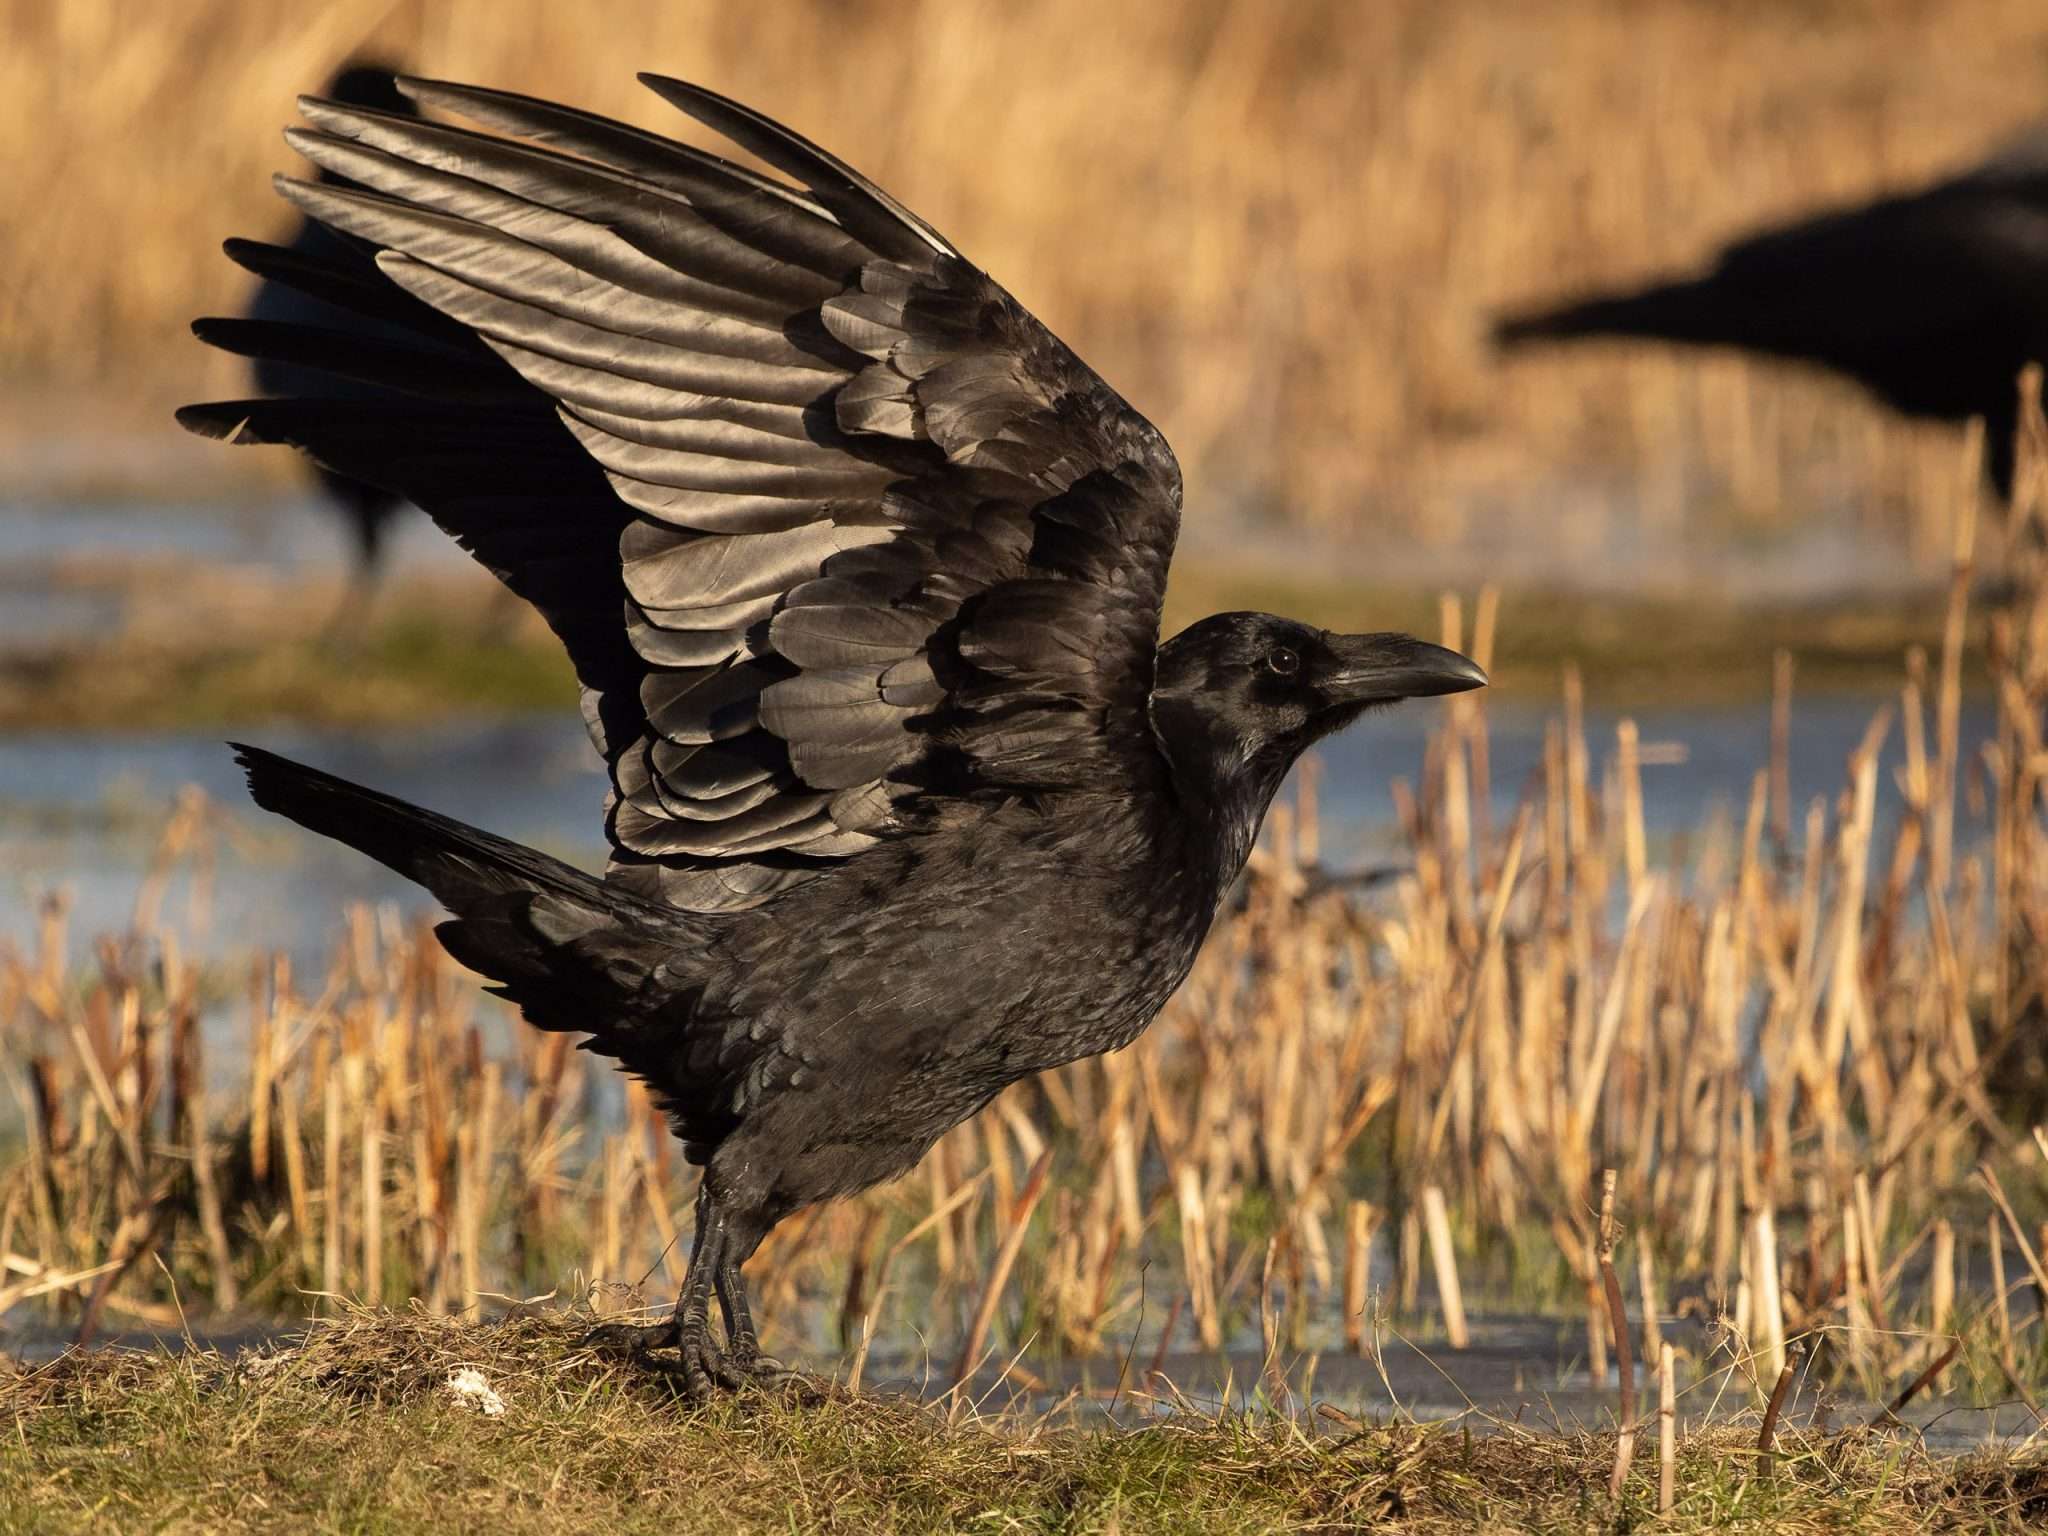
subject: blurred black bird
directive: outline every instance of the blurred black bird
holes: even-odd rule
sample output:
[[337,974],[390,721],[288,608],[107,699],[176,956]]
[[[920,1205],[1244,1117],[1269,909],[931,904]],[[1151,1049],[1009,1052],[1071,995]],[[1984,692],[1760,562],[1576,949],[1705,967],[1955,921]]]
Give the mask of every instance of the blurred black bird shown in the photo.
[[[253,357],[253,379],[258,392],[272,397],[360,397],[369,391],[348,379],[264,350],[265,339],[281,327],[318,328],[333,332],[332,346],[352,336],[375,340],[403,340],[406,333],[348,306],[333,303],[292,282],[290,273],[304,263],[326,263],[345,258],[345,238],[313,218],[304,218],[289,244],[282,249],[235,241],[229,255],[262,278],[251,299],[241,334],[222,332],[217,342]],[[372,581],[381,565],[386,527],[405,505],[403,495],[316,463],[315,472],[321,494],[344,518],[354,545],[358,586]],[[413,104],[397,90],[391,65],[366,58],[349,61],[324,88],[323,96],[345,105],[415,116]],[[318,174],[323,184],[344,185],[343,180],[324,168]]]
[[2048,130],[2043,128],[1967,173],[1916,191],[1759,232],[1726,248],[1704,274],[1508,316],[1493,331],[1501,346],[1596,337],[1633,337],[1732,347],[1823,365],[1850,376],[1903,414],[1953,421],[1985,418],[1987,473],[2001,496],[2011,496],[2019,372],[2026,363],[2048,359]]
[[370,343],[284,326],[261,338],[271,356],[344,374],[371,392],[187,407],[184,425],[231,441],[286,443],[415,502],[548,619],[575,663],[592,740],[611,772],[603,878],[447,818],[248,747],[239,749],[258,803],[365,852],[429,888],[453,912],[441,940],[543,1029],[577,1032],[650,1085],[702,1176],[691,1268],[671,1322],[618,1336],[639,1350],[674,1347],[692,1395],[780,1370],[759,1353],[739,1266],[790,1212],[903,1173],[943,1134],[1020,1077],[1133,1041],[1182,980],[1283,776],[1304,748],[1377,704],[1480,687],[1483,673],[1458,654],[1399,634],[1336,635],[1263,613],[1216,614],[1158,645],[1161,599],[1182,501],[1179,471],[1162,436],[1004,291],[886,193],[788,129],[701,88],[647,75],[652,90],[790,179],[764,176],[692,147],[539,99],[404,79],[413,99],[528,142],[308,98],[294,146],[356,187],[281,182],[286,197],[376,253],[294,264],[291,279],[406,334]]

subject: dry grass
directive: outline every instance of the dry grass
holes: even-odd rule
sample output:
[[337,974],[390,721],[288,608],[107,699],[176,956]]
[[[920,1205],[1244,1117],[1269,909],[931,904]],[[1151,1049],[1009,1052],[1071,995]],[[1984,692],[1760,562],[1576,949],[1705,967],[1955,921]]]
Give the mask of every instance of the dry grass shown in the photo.
[[[915,1531],[1210,1532],[1381,1530],[1411,1532],[1626,1530],[1654,1516],[1654,1484],[1639,1477],[1613,1505],[1599,1491],[1611,1435],[1472,1434],[1453,1427],[1312,1428],[1272,1415],[1157,1414],[1151,1400],[1129,1400],[1114,1422],[1061,1409],[1040,1415],[944,1415],[908,1402],[840,1397],[800,1406],[758,1400],[687,1412],[666,1382],[603,1362],[576,1344],[584,1319],[549,1313],[483,1327],[360,1312],[314,1328],[299,1342],[253,1355],[108,1353],[70,1357],[1,1382],[0,1523],[13,1530],[75,1529],[566,1532]],[[2009,1530],[2048,1513],[2048,1470],[2037,1458],[1990,1452],[1963,1458],[1931,1458],[1906,1441],[1853,1434],[1802,1441],[1765,1476],[1749,1428],[1687,1426],[1675,1464],[1677,1500],[1658,1528],[1680,1532],[1738,1526],[1778,1531]]]
[[2034,0],[1652,0],[1627,6],[1551,0],[1509,8],[1434,0],[1155,3],[703,4],[610,0],[599,13],[525,0],[344,0],[310,9],[239,0],[7,0],[0,4],[0,159],[13,169],[0,229],[14,279],[0,287],[0,371],[36,390],[63,379],[150,398],[149,412],[237,385],[231,363],[182,339],[187,317],[238,302],[238,275],[216,254],[219,237],[280,227],[266,177],[290,161],[277,136],[295,92],[314,87],[349,50],[380,47],[432,72],[549,93],[667,130],[678,122],[630,78],[645,67],[699,77],[809,129],[931,216],[1158,419],[1191,462],[1198,499],[1351,535],[1369,528],[1484,548],[1505,528],[1540,528],[1554,546],[1598,552],[1622,529],[1724,533],[1830,513],[1864,529],[1908,534],[1925,567],[1941,558],[1956,496],[1949,433],[1900,426],[1844,388],[1733,360],[1610,354],[1500,368],[1480,345],[1484,313],[1537,292],[1694,260],[1716,240],[1753,222],[1902,185],[1968,161],[2037,114],[2048,17]]

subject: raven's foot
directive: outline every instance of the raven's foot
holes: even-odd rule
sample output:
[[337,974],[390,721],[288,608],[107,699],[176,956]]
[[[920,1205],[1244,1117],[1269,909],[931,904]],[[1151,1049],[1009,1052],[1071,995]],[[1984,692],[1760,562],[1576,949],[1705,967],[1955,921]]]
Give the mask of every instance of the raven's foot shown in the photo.
[[693,1338],[686,1329],[679,1343],[681,1359],[678,1367],[669,1367],[666,1361],[658,1362],[663,1370],[678,1369],[686,1395],[694,1406],[701,1406],[719,1390],[739,1396],[771,1395],[803,1402],[821,1402],[828,1394],[821,1380],[794,1369],[774,1357],[762,1353],[751,1339],[720,1347],[707,1331]]
[[750,1328],[738,1339],[721,1347],[706,1326],[688,1327],[674,1314],[656,1323],[640,1324],[618,1322],[599,1325],[582,1336],[582,1346],[610,1356],[625,1359],[657,1374],[678,1379],[686,1398],[699,1407],[718,1391],[767,1393],[821,1399],[826,1391],[818,1379],[789,1367],[778,1359],[762,1352]]
[[776,1358],[762,1353],[757,1344],[747,1341],[727,1349],[718,1381],[728,1388],[776,1396],[800,1404],[818,1404],[831,1397],[833,1388],[826,1379],[788,1365]]
[[721,1384],[733,1389],[777,1390],[803,1379],[802,1374],[790,1368],[778,1359],[760,1352],[757,1345],[748,1344],[728,1347],[723,1354],[716,1374]]
[[676,1378],[692,1406],[701,1406],[720,1390],[732,1392],[777,1392],[809,1381],[750,1342],[736,1348],[720,1348],[708,1330],[686,1330],[673,1316],[661,1322],[644,1325],[613,1323],[593,1328],[582,1340],[584,1347],[630,1361],[657,1374]]
[[703,1407],[719,1390],[733,1388],[722,1354],[702,1330],[687,1330],[672,1318],[664,1323],[648,1325],[606,1324],[583,1336],[582,1345],[672,1383],[692,1407]]

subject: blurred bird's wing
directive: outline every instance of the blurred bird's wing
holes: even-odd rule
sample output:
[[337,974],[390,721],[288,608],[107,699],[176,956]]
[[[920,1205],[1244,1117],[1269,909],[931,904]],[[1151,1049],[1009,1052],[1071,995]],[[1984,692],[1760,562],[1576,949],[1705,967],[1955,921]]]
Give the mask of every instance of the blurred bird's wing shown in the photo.
[[643,76],[661,96],[790,178],[785,182],[651,133],[531,98],[422,80],[402,82],[414,99],[527,141],[309,99],[293,146],[351,187],[280,181],[287,198],[376,252],[345,272],[240,248],[240,258],[407,328],[406,338],[352,346],[329,332],[202,320],[203,339],[373,384],[370,398],[242,401],[186,408],[186,426],[221,438],[296,444],[336,471],[387,486],[421,507],[550,621],[577,666],[593,740],[609,765],[614,879],[693,911],[749,906],[834,861],[934,822],[956,804],[1160,774],[1146,712],[1165,576],[1179,520],[1179,471],[1161,435],[1010,296],[886,193],[792,132],[709,91]]
[[2048,121],[2035,121],[2009,138],[1988,155],[1971,175],[1979,181],[2032,184],[2038,189],[2048,189]]

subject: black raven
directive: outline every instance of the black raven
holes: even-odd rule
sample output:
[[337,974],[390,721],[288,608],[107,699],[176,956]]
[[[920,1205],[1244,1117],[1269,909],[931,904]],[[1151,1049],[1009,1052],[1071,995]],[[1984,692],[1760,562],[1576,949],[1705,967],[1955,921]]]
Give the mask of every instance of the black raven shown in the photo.
[[[228,250],[234,260],[262,278],[251,298],[244,327],[222,322],[214,337],[216,344],[252,356],[255,388],[267,397],[361,396],[366,388],[266,349],[279,327],[324,328],[341,334],[329,339],[338,346],[350,335],[402,341],[405,335],[354,309],[329,302],[291,279],[306,263],[327,263],[341,257],[345,238],[313,218],[304,218],[288,246],[279,248],[236,240]],[[380,566],[386,527],[404,505],[404,498],[383,487],[315,463],[315,472],[322,495],[341,513],[354,539],[358,582],[370,582]],[[323,90],[324,97],[350,106],[413,115],[412,103],[397,91],[390,66],[360,58],[344,66]],[[319,179],[335,186],[343,183],[324,169]]]
[[1001,288],[886,193],[792,131],[709,91],[648,75],[652,90],[789,178],[781,180],[637,129],[537,99],[425,80],[400,82],[413,99],[528,142],[308,98],[293,145],[355,188],[284,181],[285,196],[376,254],[296,272],[321,293],[411,331],[403,342],[345,345],[317,332],[275,332],[274,351],[373,385],[378,394],[188,406],[184,425],[222,439],[296,444],[333,468],[401,491],[545,615],[573,658],[592,739],[612,775],[604,821],[614,853],[602,879],[459,822],[250,748],[239,749],[257,803],[358,848],[429,888],[453,913],[440,938],[541,1028],[575,1032],[650,1085],[702,1176],[692,1264],[672,1322],[635,1334],[639,1348],[676,1347],[692,1395],[779,1370],[759,1354],[739,1267],[790,1212],[904,1173],[940,1135],[1021,1077],[1132,1042],[1182,981],[1286,771],[1306,746],[1378,704],[1480,687],[1484,674],[1457,653],[1398,634],[1335,635],[1262,613],[1220,613],[1159,644],[1160,603],[1180,510],[1180,473],[1162,436]]
[[1495,339],[1504,346],[1576,338],[1635,337],[1732,347],[1821,364],[1851,377],[1903,414],[1954,421],[1985,418],[1988,475],[2003,498],[2012,490],[2018,373],[2026,363],[2048,359],[2048,130],[2043,128],[1967,173],[1912,192],[1762,231],[1727,247],[1704,274],[1508,316],[1496,324]]

